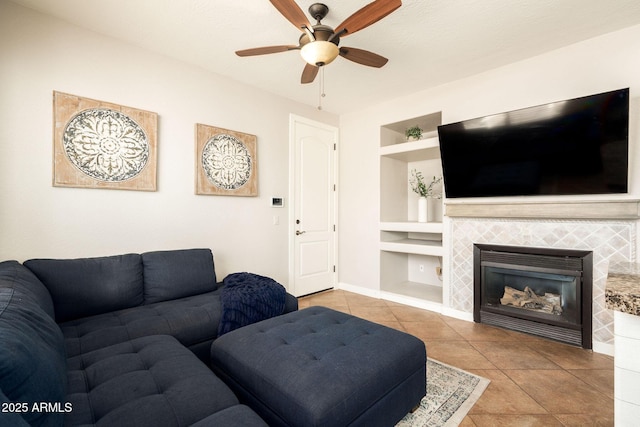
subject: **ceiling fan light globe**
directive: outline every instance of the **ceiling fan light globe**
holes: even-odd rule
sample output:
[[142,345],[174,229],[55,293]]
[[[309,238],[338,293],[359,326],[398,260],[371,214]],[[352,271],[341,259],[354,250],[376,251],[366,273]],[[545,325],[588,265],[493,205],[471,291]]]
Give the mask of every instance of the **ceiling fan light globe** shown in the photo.
[[319,41],[318,40],[305,44],[301,49],[301,56],[308,64],[316,66],[322,66],[331,63],[339,54],[339,49],[337,45],[328,41]]

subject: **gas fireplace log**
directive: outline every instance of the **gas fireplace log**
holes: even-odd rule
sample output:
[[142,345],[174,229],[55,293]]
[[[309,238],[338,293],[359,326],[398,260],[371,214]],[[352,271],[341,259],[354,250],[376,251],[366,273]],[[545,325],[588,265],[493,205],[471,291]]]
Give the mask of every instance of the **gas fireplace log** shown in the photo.
[[543,296],[539,296],[527,286],[525,288],[523,292],[508,286],[505,286],[504,294],[500,301],[502,305],[506,305],[518,307],[525,309],[552,314],[560,315],[562,313],[561,300],[561,296],[556,294],[547,293]]

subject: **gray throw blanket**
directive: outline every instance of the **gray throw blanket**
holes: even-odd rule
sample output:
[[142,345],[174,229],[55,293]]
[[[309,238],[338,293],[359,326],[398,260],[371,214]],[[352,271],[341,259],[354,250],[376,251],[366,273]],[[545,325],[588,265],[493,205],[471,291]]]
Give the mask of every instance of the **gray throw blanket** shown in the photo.
[[223,281],[224,286],[221,291],[220,297],[222,308],[222,314],[218,330],[219,336],[243,326],[282,314],[285,306],[286,289],[273,279],[255,274],[243,272],[230,274]]

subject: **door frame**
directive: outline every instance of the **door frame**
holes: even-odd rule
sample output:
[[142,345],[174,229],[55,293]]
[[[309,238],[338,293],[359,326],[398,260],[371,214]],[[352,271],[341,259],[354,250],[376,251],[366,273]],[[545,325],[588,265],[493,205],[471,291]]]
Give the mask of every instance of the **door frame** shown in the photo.
[[288,234],[288,280],[290,293],[297,296],[296,292],[295,263],[296,259],[295,246],[295,234],[296,226],[295,221],[296,191],[295,174],[296,168],[295,131],[297,123],[304,123],[311,126],[322,128],[335,133],[334,147],[332,159],[333,165],[333,181],[334,185],[333,198],[333,208],[332,213],[335,230],[333,234],[333,262],[334,270],[331,276],[332,280],[332,284],[331,288],[335,288],[337,284],[338,270],[338,232],[339,228],[338,221],[338,193],[339,189],[338,180],[338,162],[339,130],[337,127],[303,117],[292,113],[289,118],[289,159],[288,222],[287,232]]

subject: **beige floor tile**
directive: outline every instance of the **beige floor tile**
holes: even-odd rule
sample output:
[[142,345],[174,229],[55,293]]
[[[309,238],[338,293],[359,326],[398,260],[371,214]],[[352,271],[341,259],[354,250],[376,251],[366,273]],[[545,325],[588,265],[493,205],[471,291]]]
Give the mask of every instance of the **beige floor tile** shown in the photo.
[[407,332],[425,341],[440,340],[453,340],[455,341],[464,340],[463,337],[441,320],[433,320],[429,321],[417,322],[401,321],[401,323]]
[[606,396],[612,399],[614,398],[614,372],[612,367],[611,369],[599,370],[588,369],[574,370],[567,370],[572,374],[595,388]]
[[490,342],[480,341],[471,341],[472,345],[499,369],[560,369],[560,367],[549,359],[534,350],[525,343],[517,342],[508,342],[494,341]]
[[379,306],[388,307],[387,303],[385,300],[374,298],[372,298],[361,295],[350,293],[345,292],[345,296],[347,301],[350,306]]
[[556,343],[551,341],[547,341],[534,344],[535,351],[554,361],[558,365],[565,369],[613,369],[614,365],[613,361],[613,357],[596,353],[591,350],[586,350],[581,348],[560,343]]
[[495,369],[496,367],[486,358],[471,345],[465,341],[446,341],[441,340],[437,341],[426,341],[427,351],[428,357],[435,359],[439,361],[465,370],[478,369]]
[[613,416],[598,415],[590,414],[555,414],[556,418],[560,420],[564,426],[569,427],[607,427],[614,426],[614,420]]
[[444,317],[437,313],[417,308],[400,305],[396,304],[397,305],[389,305],[390,310],[396,317],[399,321],[404,322],[411,322],[432,321],[437,320],[442,321]]
[[596,390],[591,386],[570,373],[563,370],[533,370],[510,370],[505,372],[509,377],[548,411],[554,414],[589,414],[609,416],[613,414],[613,400]]
[[326,292],[323,292],[309,296],[299,298],[299,305],[302,303],[308,306],[315,306],[315,305],[331,307],[334,306],[348,306],[347,299],[343,291],[330,291]]
[[511,415],[490,414],[486,415],[469,415],[475,426],[480,427],[551,427],[556,426],[561,427],[564,425],[552,415],[532,415],[528,414],[524,415]]
[[383,320],[375,322],[386,326],[403,332],[407,332],[401,323],[397,321],[385,320]]
[[368,320],[375,322],[383,322],[390,321],[397,322],[397,318],[393,314],[389,308],[385,306],[377,306],[373,305],[369,306],[361,306],[355,305],[350,304],[349,307],[352,315]]
[[470,415],[481,414],[548,414],[548,411],[543,407],[505,374],[499,370],[491,370],[477,371],[472,372],[484,377],[491,381],[489,385],[473,408],[469,412]]
[[502,329],[482,324],[475,323],[458,319],[451,318],[444,320],[447,324],[468,341],[514,341],[518,340],[518,337]]

